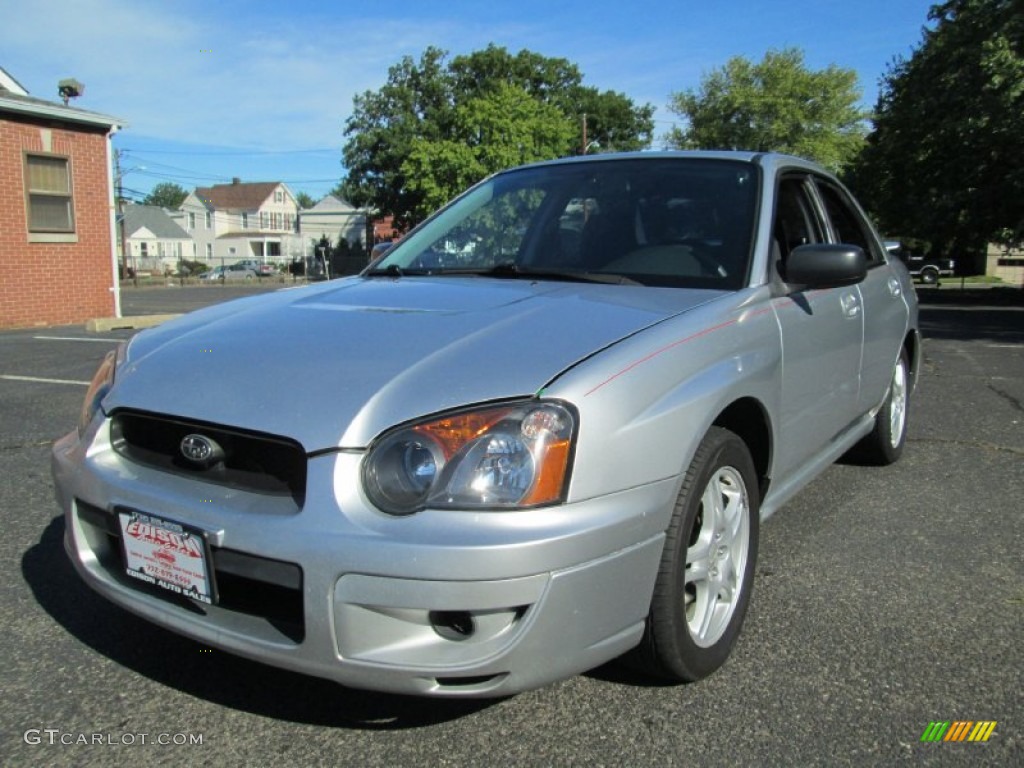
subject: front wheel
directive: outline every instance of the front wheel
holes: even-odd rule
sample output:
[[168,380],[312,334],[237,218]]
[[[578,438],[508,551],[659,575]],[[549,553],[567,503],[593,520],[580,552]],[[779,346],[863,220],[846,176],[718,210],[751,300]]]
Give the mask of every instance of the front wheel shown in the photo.
[[759,503],[755,469],[746,445],[731,431],[713,427],[701,442],[679,492],[667,534],[643,639],[634,653],[634,661],[645,672],[669,682],[690,682],[708,676],[725,662],[739,634],[751,593],[758,542]]
[[931,268],[927,268],[921,271],[921,280],[924,285],[936,285],[939,281],[939,274],[937,270]]

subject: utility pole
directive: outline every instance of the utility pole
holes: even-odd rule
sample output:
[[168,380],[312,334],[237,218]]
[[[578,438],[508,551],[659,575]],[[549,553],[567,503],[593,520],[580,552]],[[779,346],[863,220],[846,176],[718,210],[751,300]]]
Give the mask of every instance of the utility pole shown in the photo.
[[583,155],[587,154],[588,147],[587,130],[587,117],[586,113],[583,113],[582,118],[582,135],[581,154]]
[[[124,211],[124,202],[122,182],[123,175],[121,167],[121,150],[116,150],[114,155],[116,179],[117,183],[117,209],[120,215],[121,262],[124,269],[128,269],[128,246],[126,238],[126,229]],[[138,288],[138,280],[137,269],[133,269],[133,285]]]

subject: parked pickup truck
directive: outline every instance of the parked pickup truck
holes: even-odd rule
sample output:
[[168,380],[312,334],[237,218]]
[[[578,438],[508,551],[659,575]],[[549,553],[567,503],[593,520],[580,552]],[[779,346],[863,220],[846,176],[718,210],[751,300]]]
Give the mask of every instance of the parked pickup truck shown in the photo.
[[905,263],[911,276],[925,285],[938,285],[941,276],[949,277],[955,275],[955,260],[951,258],[928,257],[914,254],[901,247],[899,241],[885,241],[886,249],[896,255]]

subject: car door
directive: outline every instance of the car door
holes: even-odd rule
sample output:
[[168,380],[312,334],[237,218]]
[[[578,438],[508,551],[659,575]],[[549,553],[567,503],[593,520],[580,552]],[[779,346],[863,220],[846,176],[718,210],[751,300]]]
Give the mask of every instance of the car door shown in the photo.
[[833,242],[858,245],[863,249],[868,259],[867,277],[857,286],[861,301],[864,329],[864,345],[858,410],[860,415],[879,405],[886,393],[908,323],[908,308],[902,293],[902,285],[889,266],[885,250],[865,217],[845,190],[830,181],[818,178],[815,183],[828,219]]
[[828,233],[809,174],[791,173],[782,177],[777,186],[773,235],[775,296],[772,301],[782,337],[782,358],[779,433],[776,467],[781,478],[804,464],[840,434],[857,416],[863,333],[863,314],[857,286],[810,291],[786,284],[781,278],[789,252],[801,245],[828,242]]

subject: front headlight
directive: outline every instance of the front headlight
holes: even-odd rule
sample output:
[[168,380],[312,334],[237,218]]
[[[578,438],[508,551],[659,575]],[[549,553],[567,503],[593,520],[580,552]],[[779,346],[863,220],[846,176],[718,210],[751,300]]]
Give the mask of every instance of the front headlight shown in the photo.
[[530,401],[458,412],[388,432],[372,446],[364,462],[362,473],[364,487],[371,503],[387,513],[403,516],[426,508],[513,509],[539,506],[562,501],[567,487],[577,418],[568,406],[559,403]]
[[126,344],[121,343],[118,348],[107,353],[92,380],[86,394],[80,414],[78,426],[78,431],[80,438],[88,427],[99,410],[103,399],[113,386],[115,377],[116,368],[123,358]]

